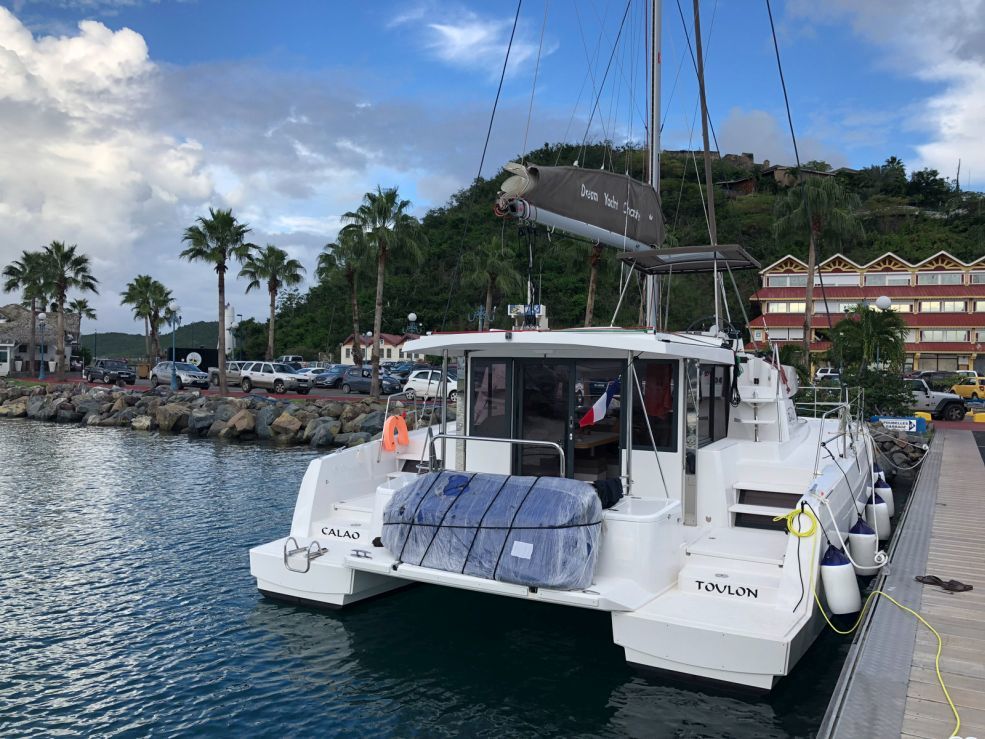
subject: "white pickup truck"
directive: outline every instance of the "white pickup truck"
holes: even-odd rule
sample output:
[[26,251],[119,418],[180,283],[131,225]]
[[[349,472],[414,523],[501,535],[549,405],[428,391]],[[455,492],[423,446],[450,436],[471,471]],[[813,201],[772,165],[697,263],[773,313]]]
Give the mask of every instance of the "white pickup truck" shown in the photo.
[[[248,362],[240,361],[231,361],[226,363],[226,377],[228,385],[239,385],[241,380],[241,368]],[[216,367],[210,367],[208,371],[210,382],[213,386],[219,385],[219,369]]]

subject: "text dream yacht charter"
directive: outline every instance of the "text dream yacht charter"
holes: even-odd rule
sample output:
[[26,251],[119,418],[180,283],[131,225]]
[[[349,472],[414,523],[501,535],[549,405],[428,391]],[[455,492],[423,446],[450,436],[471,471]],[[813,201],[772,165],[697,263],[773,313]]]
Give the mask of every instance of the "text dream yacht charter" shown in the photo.
[[[767,689],[792,669],[823,625],[813,590],[826,602],[820,569],[829,541],[847,540],[877,481],[865,427],[844,403],[820,418],[799,417],[795,409],[796,373],[771,357],[753,356],[725,334],[662,333],[651,330],[582,329],[554,331],[526,330],[434,335],[415,340],[407,351],[461,357],[460,414],[456,423],[394,435],[391,423],[384,439],[315,459],[304,476],[288,536],[250,550],[251,571],[265,596],[340,608],[417,581],[612,613],[612,636],[630,663]],[[637,260],[655,267],[676,260],[743,259],[734,246],[699,256],[694,249],[653,251]],[[821,525],[812,525],[807,514],[792,519],[793,536],[782,517],[793,511],[811,511]]]

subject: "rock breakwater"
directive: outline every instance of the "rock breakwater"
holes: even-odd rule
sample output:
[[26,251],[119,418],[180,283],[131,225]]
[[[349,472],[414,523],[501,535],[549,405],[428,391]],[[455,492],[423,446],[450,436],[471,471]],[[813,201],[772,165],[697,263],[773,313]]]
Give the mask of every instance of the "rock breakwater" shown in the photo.
[[[24,418],[68,424],[103,427],[128,427],[136,431],[207,437],[247,442],[260,440],[289,445],[307,445],[317,448],[356,446],[380,437],[385,419],[386,403],[366,398],[342,402],[318,398],[290,401],[251,395],[236,398],[204,395],[197,391],[172,391],[164,386],[145,391],[66,384],[34,385],[30,386],[10,384],[0,381],[0,418]],[[440,420],[437,413],[409,414],[406,422],[411,430]],[[390,404],[390,413],[400,413],[406,410],[405,404],[395,401]],[[454,408],[448,408],[449,419],[454,419]]]

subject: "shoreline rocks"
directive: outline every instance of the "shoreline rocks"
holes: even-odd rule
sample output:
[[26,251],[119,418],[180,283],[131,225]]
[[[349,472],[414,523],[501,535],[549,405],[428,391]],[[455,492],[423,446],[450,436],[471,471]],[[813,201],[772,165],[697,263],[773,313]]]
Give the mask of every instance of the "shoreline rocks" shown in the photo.
[[[271,441],[279,445],[303,445],[326,449],[359,445],[380,437],[385,419],[386,402],[362,397],[346,403],[319,398],[290,401],[252,395],[239,398],[203,395],[197,391],[173,391],[163,387],[146,390],[112,387],[85,387],[75,384],[27,385],[9,384],[0,379],[0,418],[22,418],[80,426],[127,427],[136,431],[247,442]],[[390,413],[400,413],[407,408],[401,401],[390,403]],[[428,426],[428,417],[416,422],[408,417],[408,428]],[[449,407],[449,419],[454,420],[454,409]]]

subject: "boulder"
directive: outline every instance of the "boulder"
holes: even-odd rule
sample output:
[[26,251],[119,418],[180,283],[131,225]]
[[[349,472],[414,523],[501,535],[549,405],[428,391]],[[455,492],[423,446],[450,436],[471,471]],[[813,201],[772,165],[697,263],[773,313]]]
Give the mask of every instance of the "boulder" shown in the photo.
[[371,439],[371,434],[360,432],[350,433],[345,445],[348,447],[354,447],[369,442]]
[[[68,407],[62,406],[58,411],[56,417],[56,421],[64,423],[76,423],[82,420],[83,414],[72,407]],[[66,406],[70,406],[70,404],[65,404]]]
[[127,396],[122,394],[114,402],[111,408],[111,413],[118,413],[124,410],[127,406]]
[[358,431],[373,435],[381,432],[386,418],[383,411],[376,411],[364,415],[358,425]]
[[227,427],[227,422],[216,419],[212,424],[208,430],[207,435],[211,438],[219,437]]
[[359,403],[351,403],[346,405],[345,405],[338,417],[344,424],[349,421],[351,421],[364,412],[361,408]]
[[329,401],[322,406],[321,411],[321,415],[336,418],[340,416],[344,408],[344,407],[341,403],[333,401]]
[[150,431],[155,429],[157,425],[155,419],[149,415],[138,415],[132,419],[131,426],[134,430],[145,431]]
[[156,412],[156,418],[158,426],[162,432],[166,432],[179,433],[186,427],[189,415],[189,407],[183,404],[170,402],[159,407]]
[[269,404],[262,407],[256,415],[255,430],[258,437],[262,439],[268,439],[272,438],[271,427],[273,420],[277,418],[279,414],[279,410],[274,404]]
[[279,437],[292,436],[298,432],[302,426],[302,422],[286,411],[285,411],[271,423],[270,429],[273,435]]
[[134,407],[128,407],[119,413],[112,416],[114,418],[118,421],[119,425],[131,425],[133,420],[139,416],[140,414],[139,410]]
[[5,401],[4,405],[0,407],[0,416],[11,417],[26,417],[28,401],[26,397],[18,397],[11,400]]
[[215,408],[215,418],[217,421],[228,422],[241,410],[235,403],[224,401],[220,401]]
[[46,397],[37,395],[30,398],[27,403],[26,414],[28,418],[38,418],[47,401]]
[[313,434],[308,439],[310,446],[316,448],[330,446],[336,443],[336,437],[333,432],[333,428],[338,428],[338,421],[330,423],[325,423],[318,425]]
[[213,412],[202,408],[197,408],[189,414],[187,424],[190,433],[199,435],[206,434],[215,421],[215,416]]
[[333,436],[341,431],[341,423],[333,418],[327,417],[319,417],[311,420],[307,425],[302,436],[302,441],[309,442],[318,430],[322,427],[328,427]]
[[360,426],[362,422],[368,414],[362,413],[348,420],[343,420],[342,427],[342,431],[345,433],[360,432]]
[[247,409],[242,409],[229,419],[227,423],[227,427],[232,430],[231,433],[223,436],[236,435],[253,432],[257,424],[256,419],[251,411]]

